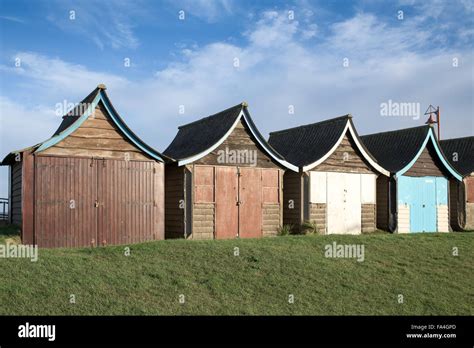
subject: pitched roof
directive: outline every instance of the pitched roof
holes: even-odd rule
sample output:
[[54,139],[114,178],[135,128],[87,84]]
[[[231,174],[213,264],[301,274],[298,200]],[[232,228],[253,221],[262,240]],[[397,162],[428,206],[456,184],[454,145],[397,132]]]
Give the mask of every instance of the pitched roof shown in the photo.
[[440,164],[443,166],[445,172],[448,173],[458,180],[462,180],[462,176],[456,171],[455,167],[451,165],[444,154],[440,144],[437,139],[431,126],[429,125],[422,126],[362,136],[361,138],[365,145],[378,160],[378,162],[392,173],[399,175],[403,175],[413,164],[417,160],[424,148],[430,144],[434,149]]
[[351,115],[345,115],[340,117],[335,118],[315,123],[278,131],[271,132],[268,141],[272,147],[276,149],[287,161],[300,167],[313,163],[324,156],[332,149],[339,139]]
[[396,173],[407,165],[415,158],[424,142],[430,130],[430,125],[422,126],[372,134],[360,137],[368,149],[381,165],[392,173]]
[[[440,142],[442,149],[451,165],[462,175],[464,176],[474,172],[474,136],[468,136],[470,137],[457,138],[442,140]],[[457,161],[454,161],[453,154],[457,152]]]
[[225,110],[185,125],[180,126],[177,134],[173,140],[163,153],[167,156],[177,159],[184,159],[195,155],[201,153],[215,144],[229,131],[236,121],[240,114],[243,107],[241,103]]
[[75,123],[82,114],[83,110],[82,110],[84,105],[91,104],[97,95],[100,91],[99,87],[96,87],[93,91],[72,109],[64,115],[62,117],[62,121],[57,130],[53,134],[54,137],[62,132],[70,126]]
[[[105,90],[105,85],[100,84],[86,97],[63,117],[62,121],[58,128],[50,138],[36,145],[20,150],[10,152],[3,160],[0,165],[9,165],[16,154],[29,150],[36,152],[40,152],[54,145],[65,138],[79,127],[86,120],[89,115],[89,109],[94,109],[100,101],[105,107],[112,121],[123,135],[136,146],[151,157],[157,160],[163,161],[171,159],[164,156],[144,142],[132,131],[128,127],[113,106]],[[89,105],[88,110],[84,111],[84,105]]]
[[170,157],[179,161],[179,165],[190,163],[206,155],[222,143],[233,130],[239,120],[243,120],[247,126],[254,140],[263,150],[267,155],[282,166],[294,171],[298,171],[297,167],[285,161],[282,155],[277,152],[274,148],[270,146],[258,130],[253,121],[248,111],[246,102],[244,102],[220,112],[209,116],[188,124],[180,126],[177,134],[171,143],[164,152],[165,155]]

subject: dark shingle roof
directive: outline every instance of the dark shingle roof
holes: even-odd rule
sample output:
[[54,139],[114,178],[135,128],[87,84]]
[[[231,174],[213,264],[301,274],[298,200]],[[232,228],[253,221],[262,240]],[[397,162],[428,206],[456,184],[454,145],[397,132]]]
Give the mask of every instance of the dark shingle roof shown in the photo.
[[177,159],[184,159],[200,153],[217,143],[229,130],[235,122],[243,107],[242,103],[213,115],[209,116],[188,124],[179,127],[179,131],[171,143],[163,153],[167,156]]
[[347,115],[335,118],[316,123],[283,130],[270,133],[269,144],[285,158],[289,162],[297,166],[301,167],[315,162],[324,156],[336,144],[342,133],[351,115]]
[[[440,142],[442,149],[451,165],[463,176],[468,175],[474,171],[474,135],[469,137],[457,138],[442,140]],[[457,161],[453,161],[453,154],[457,152]]]
[[406,166],[416,155],[419,151],[431,127],[427,125],[426,126],[422,126],[398,130],[378,133],[362,136],[360,137],[366,147],[376,159],[381,166],[393,173],[397,172]]
[[78,104],[65,115],[62,117],[62,121],[57,130],[54,132],[53,136],[58,135],[70,126],[81,116],[84,109],[83,105],[92,103],[100,89],[97,87],[87,96]]

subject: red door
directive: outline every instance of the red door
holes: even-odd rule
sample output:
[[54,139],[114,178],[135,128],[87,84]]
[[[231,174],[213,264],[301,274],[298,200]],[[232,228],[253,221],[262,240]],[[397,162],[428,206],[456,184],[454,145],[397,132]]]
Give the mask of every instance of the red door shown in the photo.
[[238,197],[238,181],[237,168],[233,167],[216,167],[216,199],[215,203],[216,205],[215,239],[222,239],[237,238],[239,226],[238,225],[238,207],[237,203]]
[[240,168],[239,197],[239,238],[257,238],[262,236],[262,173],[261,169],[249,168]]

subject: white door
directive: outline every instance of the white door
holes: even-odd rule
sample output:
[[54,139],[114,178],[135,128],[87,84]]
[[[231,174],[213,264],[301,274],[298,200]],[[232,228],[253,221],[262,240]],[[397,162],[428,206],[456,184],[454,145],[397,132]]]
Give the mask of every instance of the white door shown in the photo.
[[361,182],[360,174],[338,173],[327,173],[327,234],[359,234],[361,231]]

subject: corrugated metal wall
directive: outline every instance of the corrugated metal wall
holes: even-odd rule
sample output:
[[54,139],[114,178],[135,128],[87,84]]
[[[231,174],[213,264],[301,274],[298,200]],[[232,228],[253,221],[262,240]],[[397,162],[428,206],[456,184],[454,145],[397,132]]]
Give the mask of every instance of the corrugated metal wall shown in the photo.
[[147,161],[96,160],[82,158],[37,156],[36,161],[35,190],[35,242],[42,247],[74,247],[134,243],[156,239],[163,239],[164,221],[163,164]]

